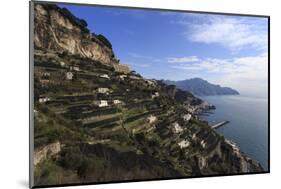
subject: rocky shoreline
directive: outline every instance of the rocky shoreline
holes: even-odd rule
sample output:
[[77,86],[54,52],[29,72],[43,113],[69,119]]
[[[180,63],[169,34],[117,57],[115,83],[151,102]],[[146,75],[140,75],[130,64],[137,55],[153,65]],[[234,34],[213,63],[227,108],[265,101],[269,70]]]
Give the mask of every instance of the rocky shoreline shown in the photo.
[[[225,143],[231,147],[234,153],[240,160],[240,165],[242,172],[248,173],[249,172],[255,172],[264,171],[264,169],[259,162],[249,157],[243,152],[241,151],[239,146],[234,142],[228,139],[224,139]],[[203,122],[211,127],[211,126],[207,120],[200,118],[201,115],[208,116],[213,113],[212,110],[213,112],[216,108],[215,105],[211,104],[206,101],[203,101],[203,103],[196,106],[195,107],[193,110],[193,112],[197,119]],[[223,137],[225,136],[220,135]]]

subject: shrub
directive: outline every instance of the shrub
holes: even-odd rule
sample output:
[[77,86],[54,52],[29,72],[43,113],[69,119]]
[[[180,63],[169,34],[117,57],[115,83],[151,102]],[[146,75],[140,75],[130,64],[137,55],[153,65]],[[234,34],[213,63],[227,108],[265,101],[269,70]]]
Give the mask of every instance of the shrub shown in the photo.
[[62,182],[63,176],[63,172],[62,168],[55,164],[56,163],[51,160],[49,160],[44,162],[37,167],[36,167],[34,175],[35,179],[36,185],[44,185],[57,184],[61,184]]
[[[94,177],[95,178],[105,178],[105,172],[106,163],[102,160],[101,159],[96,157],[95,155],[90,155],[92,156],[84,156],[84,157],[80,166],[77,171],[78,176],[85,179],[88,178]],[[106,172],[107,175],[109,173],[107,172]]]
[[143,143],[145,139],[145,137],[143,133],[138,133],[135,135],[135,139],[138,141],[136,142]]
[[67,147],[62,150],[60,154],[61,154],[61,156],[59,162],[61,166],[67,169],[76,170],[80,167],[83,161],[83,154],[81,152],[79,147],[75,147],[71,146],[72,147]]
[[61,14],[62,14],[66,17],[74,24],[78,25],[81,29],[85,29],[87,30],[86,28],[88,25],[86,21],[82,19],[80,19],[74,16],[68,9],[64,8],[60,9]]

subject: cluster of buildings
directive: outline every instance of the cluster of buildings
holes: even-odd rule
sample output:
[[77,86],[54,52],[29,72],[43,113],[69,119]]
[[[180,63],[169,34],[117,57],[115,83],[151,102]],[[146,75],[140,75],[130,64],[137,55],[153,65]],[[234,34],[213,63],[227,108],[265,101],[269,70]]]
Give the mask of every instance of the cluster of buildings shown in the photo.
[[45,103],[51,100],[51,98],[47,96],[43,95],[40,95],[39,98],[39,103]]
[[105,100],[97,100],[93,101],[93,104],[99,107],[108,107],[110,105],[110,101],[113,105],[122,104],[122,101],[121,101],[117,99],[111,101]]
[[101,94],[110,94],[108,93],[113,92],[108,88],[97,88],[97,90],[96,91]]
[[[140,79],[140,77],[133,75],[128,75],[130,76],[126,75],[131,72],[129,65],[123,64],[113,64],[114,71],[120,74],[121,75],[118,75],[119,79],[123,80],[128,77],[131,79]],[[73,80],[74,76],[75,76],[75,72],[80,72],[81,70],[78,65],[67,65],[64,61],[59,62],[59,63],[61,67],[65,67],[68,68],[65,74],[64,78],[67,80]],[[120,104],[123,102],[117,99],[107,101],[109,100],[94,100],[93,104],[99,107],[106,107],[112,104],[115,105]],[[50,82],[50,73],[43,73],[43,76],[40,76],[41,79],[39,79],[41,86],[48,86]],[[113,92],[112,91],[112,90],[108,88],[104,87],[96,88],[93,92],[101,94],[105,94],[107,95]],[[39,103],[45,103],[51,100],[50,97],[41,95],[39,98]],[[149,123],[154,123],[157,119],[156,117],[151,115],[148,119]],[[100,74],[99,77],[102,78],[107,79],[111,79],[109,75],[107,74]],[[154,92],[151,96],[152,100],[153,99],[160,96],[158,92]],[[150,80],[146,80],[149,85],[155,85],[155,82]]]

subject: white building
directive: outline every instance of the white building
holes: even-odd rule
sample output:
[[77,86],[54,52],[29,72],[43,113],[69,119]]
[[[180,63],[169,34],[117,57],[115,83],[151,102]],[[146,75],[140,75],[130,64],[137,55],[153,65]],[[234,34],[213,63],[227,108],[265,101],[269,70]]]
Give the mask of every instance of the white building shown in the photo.
[[203,139],[200,143],[203,148],[207,147],[206,146],[206,143]]
[[197,138],[195,132],[192,136],[192,138],[193,140]]
[[44,72],[42,75],[46,77],[49,77],[50,75],[50,73],[48,72]]
[[122,81],[123,80],[128,76],[126,75],[119,75],[119,77]]
[[157,97],[159,97],[159,93],[158,92],[154,92],[156,93],[152,94],[151,98],[152,96],[152,100],[153,99]]
[[70,70],[76,71],[80,71],[80,68],[77,66],[70,66]]
[[152,115],[150,115],[147,119],[149,123],[154,123],[157,119],[157,117]]
[[66,66],[65,65],[65,64],[62,60],[60,63],[61,68],[62,67]]
[[175,133],[179,133],[183,131],[183,128],[176,122],[172,124],[173,128]]
[[108,104],[107,100],[99,100],[97,101],[93,101],[95,102],[93,103],[99,107],[107,107],[108,105]]
[[184,114],[186,115],[182,115],[184,116],[182,117],[185,121],[189,121],[191,118],[192,117],[191,114]]
[[40,96],[39,99],[39,103],[45,103],[51,100],[49,97],[44,96]]
[[177,144],[179,145],[181,149],[188,147],[190,144],[190,142],[186,140],[183,140]]
[[97,91],[99,93],[104,94],[109,92],[110,91],[109,88],[98,88]]
[[121,104],[122,102],[120,100],[116,99],[117,100],[113,100],[113,104]]
[[111,78],[107,75],[109,74],[103,74],[99,76],[102,78],[110,79]]
[[68,80],[72,80],[72,79],[74,75],[72,72],[66,72],[66,79]]

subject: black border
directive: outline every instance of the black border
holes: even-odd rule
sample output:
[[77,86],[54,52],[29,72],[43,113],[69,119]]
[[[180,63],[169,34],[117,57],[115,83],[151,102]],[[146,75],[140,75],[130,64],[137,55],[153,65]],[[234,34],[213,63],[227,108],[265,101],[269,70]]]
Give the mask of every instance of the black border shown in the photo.
[[[213,12],[203,11],[181,10],[167,9],[151,7],[152,8],[142,7],[125,6],[115,5],[105,5],[97,4],[81,3],[77,3],[49,1],[44,1],[30,0],[29,3],[29,68],[30,66],[29,73],[29,127],[29,188],[38,188],[61,187],[73,186],[94,185],[106,184],[123,183],[138,182],[149,181],[153,181],[172,180],[179,179],[202,178],[221,177],[228,176],[251,175],[263,174],[270,173],[270,15],[243,14],[237,13]],[[33,102],[32,93],[31,89],[33,89],[31,85],[33,84],[31,73],[33,66],[33,45],[32,47],[33,40],[32,36],[33,29],[32,11],[33,3],[57,4],[61,4],[83,6],[107,7],[114,8],[121,8],[138,10],[163,11],[190,13],[205,14],[223,15],[236,16],[259,17],[268,19],[268,95],[268,156],[268,171],[259,172],[241,173],[223,174],[205,175],[199,176],[177,177],[157,178],[147,179],[125,180],[98,182],[71,183],[66,184],[54,185],[43,185],[33,186],[33,172],[32,167],[33,162],[32,147],[33,141],[32,143],[33,124],[30,123],[33,118],[33,110],[31,107]]]

